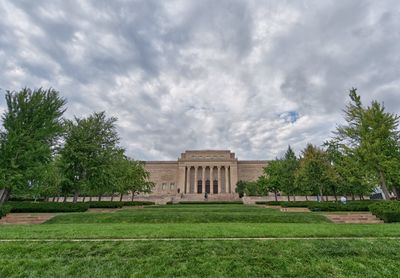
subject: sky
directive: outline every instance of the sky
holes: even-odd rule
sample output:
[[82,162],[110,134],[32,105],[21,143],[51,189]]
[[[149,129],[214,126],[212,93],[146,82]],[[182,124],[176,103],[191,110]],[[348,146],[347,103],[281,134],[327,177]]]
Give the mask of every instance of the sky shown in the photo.
[[308,143],[320,145],[329,138],[337,125],[343,123],[343,110],[348,102],[348,90],[356,86],[365,106],[374,99],[383,102],[388,111],[400,114],[400,1],[396,0],[331,0],[286,1],[248,0],[140,0],[132,1],[36,0],[0,0],[0,114],[5,112],[4,94],[6,90],[19,90],[23,88],[53,87],[68,101],[67,118],[84,117],[96,111],[106,111],[107,115],[116,117],[122,145],[131,157],[142,160],[164,160],[177,159],[186,149],[228,149],[236,153],[238,159],[272,159],[283,154],[290,144],[298,154]]

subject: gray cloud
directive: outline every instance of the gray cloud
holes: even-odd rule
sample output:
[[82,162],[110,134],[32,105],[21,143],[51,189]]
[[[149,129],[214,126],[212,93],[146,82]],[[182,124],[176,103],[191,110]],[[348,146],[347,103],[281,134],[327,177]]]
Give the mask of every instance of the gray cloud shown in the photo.
[[[342,109],[347,101],[347,90],[353,86],[358,88],[366,104],[373,99],[382,100],[390,111],[400,114],[400,53],[400,4],[396,1],[227,1],[160,1],[12,1],[0,0],[0,63],[2,70],[0,77],[0,95],[7,89],[17,90],[25,86],[36,88],[41,86],[57,88],[68,100],[67,117],[87,115],[94,111],[105,110],[108,114],[119,118],[118,126],[123,145],[131,156],[138,159],[175,159],[184,149],[232,149],[242,159],[270,159],[281,154],[290,143],[298,152],[309,142],[320,144],[327,139],[337,123],[342,121]],[[0,112],[4,110],[4,99],[0,98]]]

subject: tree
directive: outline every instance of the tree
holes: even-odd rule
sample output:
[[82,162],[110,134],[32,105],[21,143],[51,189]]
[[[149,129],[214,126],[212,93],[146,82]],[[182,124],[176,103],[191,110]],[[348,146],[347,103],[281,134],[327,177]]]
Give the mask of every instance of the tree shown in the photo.
[[58,149],[58,141],[63,131],[62,116],[65,111],[64,107],[66,100],[60,97],[58,92],[53,89],[45,90],[41,88],[36,90],[25,88],[18,92],[13,92],[7,91],[5,98],[6,98],[7,111],[2,115],[3,128],[0,132],[0,188],[3,188],[3,196],[0,196],[0,205],[6,200],[13,190],[16,194],[27,192],[30,188],[38,186],[43,183],[43,177],[42,173],[46,171],[54,155]]
[[399,124],[399,116],[391,113],[385,112],[385,106],[376,101],[372,101],[371,105],[366,107],[362,106],[361,97],[357,94],[357,90],[354,88],[350,90],[350,97],[351,101],[345,110],[345,119],[348,125],[342,125],[337,128],[336,135],[336,140],[341,143],[346,153],[360,160],[363,170],[375,176],[376,182],[380,184],[386,199],[390,197],[389,190],[398,180],[398,175],[400,168],[400,136],[398,128]]
[[241,180],[239,180],[236,185],[236,187],[235,192],[239,194],[239,198],[242,198],[244,196],[245,192],[246,182]]
[[122,201],[123,195],[129,192],[132,194],[132,201],[135,194],[144,193],[150,193],[154,186],[153,182],[149,181],[149,172],[146,171],[142,162],[137,161],[130,159],[125,156],[121,156],[113,162],[113,166],[114,190],[120,194],[120,201]]
[[107,118],[104,112],[91,114],[88,118],[81,119],[77,118],[73,121],[68,121],[66,125],[66,131],[64,148],[60,151],[62,170],[65,176],[65,181],[64,188],[74,194],[74,202],[76,202],[77,198],[82,191],[92,194],[97,194],[100,201],[102,194],[112,191],[113,183],[113,166],[114,160],[124,151],[118,147],[119,139],[115,126],[116,118]]
[[266,186],[266,190],[269,192],[273,192],[275,196],[275,201],[277,201],[277,194],[282,188],[282,182],[281,177],[283,173],[283,165],[282,160],[278,159],[269,162],[267,166],[265,167],[264,168],[264,178],[262,178],[262,181],[264,181]]
[[331,184],[335,182],[335,173],[327,155],[322,149],[316,147],[309,143],[305,149],[303,150],[298,169],[295,176],[295,182],[301,190],[310,192],[318,194],[321,198],[323,200],[324,193],[327,193]]
[[286,193],[288,198],[288,201],[290,201],[290,195],[296,196],[296,190],[295,177],[295,173],[298,167],[298,161],[296,156],[294,152],[290,146],[289,146],[282,160],[281,161],[281,184],[280,186],[282,191]]

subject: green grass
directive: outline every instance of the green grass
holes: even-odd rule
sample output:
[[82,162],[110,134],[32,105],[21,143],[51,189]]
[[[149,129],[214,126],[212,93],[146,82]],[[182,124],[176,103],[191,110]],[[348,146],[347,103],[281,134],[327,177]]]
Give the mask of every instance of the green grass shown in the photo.
[[[153,206],[140,209],[129,209],[108,213],[67,213],[57,216],[43,225],[0,225],[0,277],[191,277],[392,277],[397,275],[400,264],[400,240],[391,238],[400,238],[400,224],[336,224],[329,222],[321,213],[288,213],[256,206],[230,205],[192,205]],[[114,239],[148,239],[148,241],[111,241]],[[252,238],[249,240],[226,240],[229,238]],[[260,238],[276,238],[273,240],[264,240]],[[161,239],[177,239],[173,241],[166,241]]]
[[288,240],[286,241],[248,241],[244,242],[220,241],[201,241],[167,242],[160,241],[142,242],[64,242],[40,243],[36,242],[24,243],[9,242],[0,244],[0,277],[166,277],[326,277],[397,277],[400,264],[400,242],[395,240],[357,240],[347,241],[325,240],[310,240],[306,241]]
[[85,214],[79,213],[60,215],[48,221],[48,223],[148,223],[240,223],[319,223],[330,222],[323,216],[318,214],[308,213],[287,213],[272,209],[268,209],[257,206],[229,205],[195,205],[183,205],[161,206],[148,207],[141,209],[130,209],[122,210],[111,213],[95,213]]
[[143,223],[133,224],[125,224],[115,223],[113,224],[53,224],[31,225],[0,225],[0,239],[74,239],[85,238],[89,239],[104,238],[209,238],[232,237],[324,237],[400,237],[400,224],[338,224],[322,223],[316,224],[294,223],[202,223],[194,224],[178,223],[156,224]]

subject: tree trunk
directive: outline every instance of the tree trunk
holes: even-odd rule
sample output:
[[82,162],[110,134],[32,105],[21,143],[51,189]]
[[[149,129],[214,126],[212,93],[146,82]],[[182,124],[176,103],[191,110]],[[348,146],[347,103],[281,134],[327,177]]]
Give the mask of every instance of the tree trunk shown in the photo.
[[386,200],[390,200],[390,194],[387,187],[386,182],[384,175],[382,171],[379,172],[380,176],[381,188],[384,194],[384,196]]
[[352,193],[352,199],[354,202],[355,198],[355,194]]
[[322,188],[320,187],[319,189],[320,193],[319,191],[320,195],[321,201],[322,203],[324,201],[323,196]]
[[296,197],[297,196],[293,195],[293,200],[296,201]]
[[362,195],[359,195],[359,199],[362,200]]
[[5,188],[1,190],[0,191],[0,206],[7,201],[10,195],[11,191],[10,189]]
[[73,199],[73,203],[76,203],[78,199],[79,195],[79,193],[77,190],[74,194]]
[[336,192],[335,193],[334,198],[335,196],[335,200],[337,203],[338,200]]
[[100,202],[102,197],[101,193],[98,197],[98,201]]
[[306,201],[308,201],[308,196],[306,194],[305,197]]
[[86,196],[84,194],[82,202],[84,203],[86,198]]
[[328,195],[324,196],[326,197],[326,201],[329,201],[329,196]]
[[54,196],[52,200],[52,202],[55,202],[56,197]]
[[290,201],[290,197],[288,193],[287,198],[289,203]]
[[90,202],[92,202],[92,196],[90,196],[89,199]]
[[111,197],[111,202],[112,202],[114,198],[114,194],[112,194]]
[[60,196],[57,196],[57,200],[55,201],[59,202],[60,198]]
[[134,198],[134,193],[132,191],[132,195],[131,199],[133,202]]
[[276,203],[278,200],[277,196],[277,192],[276,191],[274,192],[275,198]]
[[121,193],[120,196],[120,202],[122,202],[123,197],[123,193]]
[[67,200],[67,195],[65,195],[64,198],[63,202],[66,202]]

